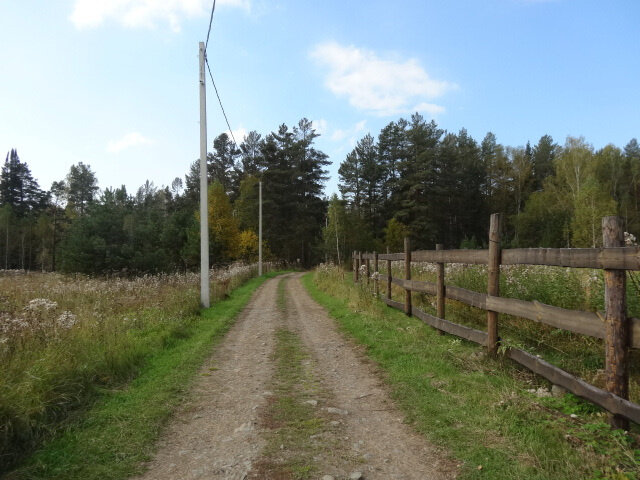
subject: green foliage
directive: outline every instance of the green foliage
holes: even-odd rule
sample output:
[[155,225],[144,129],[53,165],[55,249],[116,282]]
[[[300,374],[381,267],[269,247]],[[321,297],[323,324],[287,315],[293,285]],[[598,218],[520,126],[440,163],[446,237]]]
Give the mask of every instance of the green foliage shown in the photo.
[[[433,248],[437,242],[451,248],[485,245],[489,213],[504,213],[503,245],[507,247],[568,247],[601,245],[600,217],[613,213],[623,216],[626,230],[640,237],[640,147],[634,138],[622,149],[609,144],[597,151],[582,138],[569,137],[561,148],[546,134],[534,146],[512,147],[501,145],[491,131],[478,144],[464,128],[455,133],[445,131],[416,113],[408,120],[402,118],[385,126],[376,138],[368,134],[358,141],[339,167],[341,197],[328,213],[328,199],[323,197],[322,185],[326,177],[327,156],[315,148],[317,133],[308,119],[301,119],[293,128],[283,125],[263,138],[258,132],[250,132],[238,148],[226,133],[215,138],[208,158],[209,185],[218,181],[230,204],[237,229],[212,234],[212,259],[219,262],[252,256],[245,248],[242,254],[231,247],[240,231],[257,232],[258,182],[263,181],[263,238],[276,258],[311,265],[328,256],[343,263],[353,250],[384,251],[386,230],[392,218],[406,226],[416,249]],[[199,203],[199,163],[192,163],[183,182],[175,178],[169,187],[157,188],[147,181],[133,197],[123,188],[107,189],[96,199],[97,180],[90,166],[82,163],[72,166],[64,181],[54,182],[49,192],[41,192],[27,166],[13,149],[7,156],[0,181],[0,267],[11,268],[77,271],[91,274],[170,271],[194,268],[199,265],[199,232],[196,215]]]
[[281,125],[277,132],[273,132],[266,137],[263,149],[263,169],[262,173],[263,189],[263,234],[275,256],[284,260],[295,263],[299,260],[304,265],[310,265],[316,262],[322,252],[320,241],[325,220],[326,205],[322,198],[322,183],[326,178],[327,155],[315,148],[314,143],[318,136],[309,120],[304,118],[291,130],[285,125]]
[[375,145],[370,134],[362,138],[341,164],[339,187],[349,213],[362,219],[369,240],[356,243],[355,250],[370,250],[379,246],[388,221],[395,219],[406,225],[417,249],[432,248],[437,243],[444,243],[446,248],[456,248],[467,238],[475,237],[479,244],[485,243],[489,212],[504,213],[503,245],[513,247],[570,247],[597,246],[601,244],[600,220],[602,216],[613,214],[623,215],[628,232],[640,232],[640,148],[634,138],[623,151],[611,144],[597,152],[582,138],[568,137],[563,147],[557,146],[549,135],[543,135],[534,147],[506,147],[498,143],[496,136],[490,131],[479,145],[463,128],[456,134],[443,132],[433,121],[428,123],[417,113],[409,121],[402,119],[383,128]]
[[571,220],[571,210],[562,202],[558,202],[555,187],[532,193],[527,202],[523,212],[516,219],[516,227],[519,233],[517,245],[523,247],[566,247],[569,242],[568,235],[568,226]]
[[45,195],[39,187],[37,181],[33,178],[27,163],[21,162],[16,150],[12,149],[7,155],[0,174],[0,205],[5,205],[10,206],[17,217],[22,218],[29,214],[42,208],[45,201]]
[[404,238],[409,235],[409,229],[397,219],[393,218],[387,222],[387,226],[384,230],[384,241],[386,246],[393,252],[403,251],[404,246]]
[[66,178],[65,187],[65,194],[67,202],[67,210],[70,215],[84,215],[88,207],[93,201],[98,190],[97,179],[90,166],[80,162],[76,165],[72,165]]
[[[148,272],[187,270],[199,266],[199,231],[196,214],[199,210],[199,161],[192,162],[184,181],[176,177],[169,186],[158,188],[148,181],[132,196],[123,188],[106,188],[98,198],[97,179],[90,166],[81,162],[72,166],[64,181],[54,182],[47,193],[40,190],[25,163],[19,160],[16,150],[8,153],[0,178],[0,267],[7,269],[39,269],[92,274],[134,274]],[[225,132],[213,141],[213,151],[207,158],[209,185],[219,183],[222,187],[209,193],[214,206],[210,210],[212,262],[225,262],[254,257],[253,233],[258,231],[258,181],[263,180],[264,249],[270,244],[273,257],[310,266],[323,256],[322,229],[325,222],[326,203],[322,196],[323,183],[326,178],[327,155],[315,148],[315,140],[318,136],[309,120],[303,118],[290,130],[285,124],[264,139],[256,132],[250,132],[238,148]],[[240,231],[246,232],[239,244]]]
[[208,194],[208,216],[210,251],[210,255],[218,262],[227,262],[237,257],[237,251],[240,232],[238,222],[234,215],[231,203],[225,191],[223,184],[216,181],[209,187]]
[[249,175],[240,182],[239,195],[234,204],[234,210],[241,229],[247,229],[258,232],[259,190],[259,179],[253,175]]
[[574,214],[571,225],[572,233],[572,246],[577,247],[597,247],[602,246],[602,217],[610,215],[615,215],[617,210],[615,201],[604,188],[596,182],[595,178],[589,178],[581,188],[576,198],[574,210]]
[[328,258],[332,258],[336,264],[341,265],[349,258],[349,251],[346,245],[354,240],[347,235],[349,228],[347,220],[347,215],[344,202],[338,199],[335,193],[329,201],[328,207],[326,224],[323,230],[324,249]]

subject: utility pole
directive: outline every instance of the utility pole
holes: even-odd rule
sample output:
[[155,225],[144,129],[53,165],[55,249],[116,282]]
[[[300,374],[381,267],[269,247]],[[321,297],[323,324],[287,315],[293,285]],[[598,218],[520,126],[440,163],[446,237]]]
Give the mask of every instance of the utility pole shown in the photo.
[[262,183],[260,180],[259,185],[259,258],[258,271],[258,275],[261,276],[263,272],[262,265]]
[[207,196],[208,192],[207,177],[207,134],[206,111],[205,61],[205,46],[204,42],[199,42],[199,84],[200,100],[200,231],[201,281],[201,307],[206,308],[210,307],[209,276],[209,248],[208,215]]

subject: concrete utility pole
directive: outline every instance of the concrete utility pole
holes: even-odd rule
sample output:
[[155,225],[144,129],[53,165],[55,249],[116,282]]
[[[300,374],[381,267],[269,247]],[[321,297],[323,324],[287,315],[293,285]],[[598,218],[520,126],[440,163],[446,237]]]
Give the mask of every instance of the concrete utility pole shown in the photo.
[[260,180],[259,185],[259,256],[258,273],[260,277],[263,273],[262,262],[262,183]]
[[201,305],[204,309],[210,307],[209,276],[209,249],[208,216],[207,193],[208,195],[207,168],[207,138],[206,105],[205,68],[205,47],[204,42],[199,42],[199,65],[200,119],[200,235],[201,277]]

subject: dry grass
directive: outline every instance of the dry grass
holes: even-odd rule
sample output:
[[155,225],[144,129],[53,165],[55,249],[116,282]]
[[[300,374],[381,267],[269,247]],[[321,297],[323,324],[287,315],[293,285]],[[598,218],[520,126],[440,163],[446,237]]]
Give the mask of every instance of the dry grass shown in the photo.
[[[3,366],[0,373],[0,472],[61,428],[63,421],[75,410],[88,404],[101,390],[119,388],[134,377],[150,356],[191,333],[189,327],[199,320],[199,274],[167,274],[125,279],[120,278],[100,279],[81,276],[15,272],[0,272],[0,361]],[[256,274],[256,266],[235,265],[227,268],[211,271],[212,301],[224,298],[229,291]]]

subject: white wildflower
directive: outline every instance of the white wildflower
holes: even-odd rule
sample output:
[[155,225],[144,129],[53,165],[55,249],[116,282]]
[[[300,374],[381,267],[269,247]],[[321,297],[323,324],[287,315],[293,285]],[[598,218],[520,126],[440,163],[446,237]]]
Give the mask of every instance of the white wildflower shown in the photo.
[[73,327],[76,323],[77,319],[76,315],[68,311],[65,311],[57,318],[56,323],[58,327],[65,329],[69,329]]
[[636,238],[634,235],[628,232],[624,232],[624,237],[625,245],[628,246],[635,246],[637,245]]
[[46,310],[47,311],[57,308],[57,302],[53,301],[43,298],[36,298],[29,301],[29,302],[25,308],[25,310],[32,311]]

